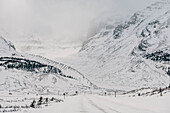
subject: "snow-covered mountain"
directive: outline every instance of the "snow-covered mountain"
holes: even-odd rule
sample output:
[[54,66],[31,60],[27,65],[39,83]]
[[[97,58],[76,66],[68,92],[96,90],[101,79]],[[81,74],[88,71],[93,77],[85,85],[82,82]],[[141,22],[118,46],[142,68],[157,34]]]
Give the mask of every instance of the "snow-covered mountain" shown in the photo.
[[85,76],[75,69],[71,67],[58,62],[57,62],[38,56],[27,54],[17,52],[14,45],[10,42],[6,40],[2,37],[0,37],[0,77],[1,75],[0,84],[0,91],[14,91],[29,92],[38,93],[36,92],[43,93],[50,93],[67,92],[75,92],[75,90],[86,91],[93,87],[94,88],[95,87]]
[[[103,29],[98,33],[95,36],[91,37],[84,42],[82,47],[80,51],[76,54],[64,59],[59,58],[56,60],[64,63],[56,62],[40,56],[21,53],[16,51],[15,46],[11,42],[7,41],[2,37],[0,37],[0,74],[2,77],[0,80],[0,90],[21,90],[25,91],[42,92],[56,92],[60,91],[87,90],[91,87],[97,87],[93,84],[95,84],[100,87],[115,89],[131,89],[143,87],[159,87],[168,85],[170,82],[170,12],[170,1],[166,0],[162,0],[159,2],[157,2],[149,6],[143,10],[135,13],[131,16],[124,20],[109,24]],[[41,42],[36,40],[31,39],[30,46],[35,45],[37,48],[37,42],[40,48],[41,46]],[[69,64],[70,66],[64,65]]]
[[168,85],[170,82],[170,0],[162,0],[159,2],[157,2],[149,6],[143,10],[135,13],[130,17],[123,21],[113,24],[108,25],[97,34],[85,41],[80,52],[73,56],[67,59],[57,59],[67,64],[71,65],[84,74],[89,79],[96,84],[103,87],[107,87],[117,89],[129,89],[141,87],[159,87]]

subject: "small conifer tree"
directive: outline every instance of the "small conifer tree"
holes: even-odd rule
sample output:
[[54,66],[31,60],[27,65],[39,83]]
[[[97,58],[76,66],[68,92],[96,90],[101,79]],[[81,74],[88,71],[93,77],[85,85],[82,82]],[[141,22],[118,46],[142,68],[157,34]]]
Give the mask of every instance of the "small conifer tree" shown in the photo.
[[42,105],[43,97],[40,97],[38,101],[38,104],[36,105]]
[[31,103],[30,107],[35,108],[36,101],[34,99],[32,103]]

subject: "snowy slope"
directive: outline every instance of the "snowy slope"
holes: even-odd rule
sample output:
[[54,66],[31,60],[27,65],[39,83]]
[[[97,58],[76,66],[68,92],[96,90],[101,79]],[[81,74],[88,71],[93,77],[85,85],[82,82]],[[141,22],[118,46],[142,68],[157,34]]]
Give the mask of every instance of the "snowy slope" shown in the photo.
[[149,6],[143,10],[135,13],[129,18],[128,18],[122,22],[117,23],[108,25],[96,35],[90,38],[83,44],[82,48],[79,53],[67,59],[60,59],[63,63],[71,65],[87,76],[91,81],[100,86],[107,87],[115,89],[129,89],[141,87],[159,87],[168,85],[170,82],[170,35],[170,1],[166,0],[162,0],[159,2],[157,2]]
[[0,91],[12,91],[24,93],[22,92],[27,92],[38,93],[36,92],[43,93],[58,93],[58,91],[65,92],[73,92],[76,90],[84,91],[88,90],[94,86],[85,76],[78,71],[73,68],[58,62],[55,62],[51,60],[38,56],[27,54],[17,52],[14,46],[11,42],[7,41],[2,37],[0,37],[0,44],[1,42],[0,49],[0,77],[1,75],[0,83]]
[[15,47],[11,42],[6,40],[2,37],[0,35],[0,55],[2,56],[6,54],[8,54],[15,51]]

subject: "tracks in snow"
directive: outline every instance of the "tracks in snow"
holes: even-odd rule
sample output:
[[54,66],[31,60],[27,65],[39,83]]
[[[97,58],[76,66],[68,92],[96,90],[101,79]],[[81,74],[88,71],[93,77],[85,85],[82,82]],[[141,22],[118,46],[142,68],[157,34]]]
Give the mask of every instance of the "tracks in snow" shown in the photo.
[[[102,112],[103,113],[111,113],[109,112],[116,113],[121,113],[121,112],[110,107],[109,107],[105,110],[106,109],[102,108],[102,106],[97,105],[97,103],[93,101],[94,100],[87,98],[89,97],[85,97],[88,99],[89,104],[96,108],[98,110]],[[110,112],[105,111],[108,110]]]

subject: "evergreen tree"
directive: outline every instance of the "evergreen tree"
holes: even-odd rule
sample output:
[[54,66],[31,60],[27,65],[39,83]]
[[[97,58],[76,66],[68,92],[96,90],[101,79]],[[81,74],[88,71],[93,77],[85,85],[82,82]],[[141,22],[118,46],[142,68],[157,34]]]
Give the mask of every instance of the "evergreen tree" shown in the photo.
[[54,101],[54,97],[53,98],[52,96],[51,101]]
[[30,107],[35,108],[36,101],[34,99],[32,103],[31,103]]
[[45,103],[48,103],[49,99],[47,97],[45,100]]
[[43,97],[40,97],[38,101],[38,104],[36,105],[42,105]]
[[159,89],[160,96],[162,96],[162,88]]
[[140,93],[138,93],[138,96],[140,96]]

